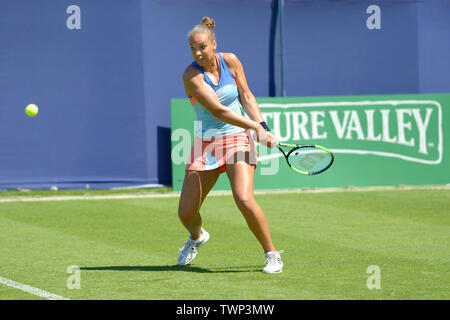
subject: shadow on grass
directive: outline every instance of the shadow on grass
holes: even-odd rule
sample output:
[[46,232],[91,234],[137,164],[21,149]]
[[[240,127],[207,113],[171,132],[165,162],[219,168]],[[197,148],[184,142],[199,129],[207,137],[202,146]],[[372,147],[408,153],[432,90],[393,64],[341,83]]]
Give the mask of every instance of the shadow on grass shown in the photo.
[[175,271],[189,272],[204,273],[242,273],[257,272],[261,272],[261,267],[253,266],[248,266],[226,267],[209,269],[187,265],[188,266],[170,265],[164,266],[104,266],[84,267],[80,267],[80,270],[95,271],[143,271],[152,272]]

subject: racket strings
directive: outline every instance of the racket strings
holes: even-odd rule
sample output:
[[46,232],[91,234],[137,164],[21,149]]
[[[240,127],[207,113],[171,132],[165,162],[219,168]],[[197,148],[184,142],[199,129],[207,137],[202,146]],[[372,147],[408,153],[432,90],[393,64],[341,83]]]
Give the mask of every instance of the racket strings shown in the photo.
[[321,149],[313,148],[301,148],[290,153],[288,157],[288,161],[292,167],[302,171],[309,172],[314,172],[319,171],[325,168],[330,164],[332,160],[332,156],[326,151]]

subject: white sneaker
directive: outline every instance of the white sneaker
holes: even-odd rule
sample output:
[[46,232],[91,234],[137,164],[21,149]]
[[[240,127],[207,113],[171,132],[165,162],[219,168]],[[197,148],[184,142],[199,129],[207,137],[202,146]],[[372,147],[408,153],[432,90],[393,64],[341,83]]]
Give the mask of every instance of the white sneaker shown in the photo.
[[263,270],[264,273],[282,273],[283,263],[281,259],[280,254],[284,252],[282,249],[281,251],[279,251],[269,252],[265,253],[266,261],[266,265],[264,269]]
[[183,266],[184,266],[190,263],[196,256],[198,252],[198,248],[203,245],[208,241],[210,236],[208,232],[202,228],[202,232],[199,239],[194,240],[193,241],[192,236],[190,236],[182,248],[180,248],[180,252],[178,258],[178,265]]

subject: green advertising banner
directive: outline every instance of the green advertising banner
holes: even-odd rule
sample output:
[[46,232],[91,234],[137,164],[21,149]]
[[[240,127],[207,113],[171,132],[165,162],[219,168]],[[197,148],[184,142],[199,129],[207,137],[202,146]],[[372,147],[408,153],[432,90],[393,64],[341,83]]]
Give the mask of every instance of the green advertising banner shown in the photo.
[[[321,97],[257,98],[259,105],[266,122],[280,142],[300,144],[318,144],[328,147],[335,155],[335,162],[329,170],[321,174],[313,176],[306,176],[293,172],[287,165],[284,158],[277,149],[270,149],[258,144],[258,163],[255,175],[255,189],[281,189],[355,187],[410,185],[445,185],[450,183],[450,130],[445,120],[450,118],[450,94],[422,94],[418,95],[389,95]],[[186,164],[192,145],[195,116],[193,109],[188,99],[172,99],[171,104],[172,128],[172,158],[173,190],[181,190]],[[226,174],[222,174],[214,189],[219,190],[229,189],[229,184]]]

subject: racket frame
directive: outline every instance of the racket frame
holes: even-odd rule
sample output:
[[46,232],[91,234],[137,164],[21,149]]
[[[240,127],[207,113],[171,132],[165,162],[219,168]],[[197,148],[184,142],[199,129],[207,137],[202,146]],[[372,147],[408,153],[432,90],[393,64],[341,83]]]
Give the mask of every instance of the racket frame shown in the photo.
[[[324,146],[312,144],[308,144],[302,145],[294,144],[278,143],[277,146],[284,156],[289,167],[296,172],[297,172],[304,175],[315,175],[323,172],[329,168],[330,168],[334,161],[334,156],[332,152]],[[288,158],[291,153],[302,148],[317,148],[325,151],[331,156],[331,160],[327,166],[319,170],[314,171],[310,172],[301,170],[294,167],[289,163]],[[282,147],[292,148],[286,153],[281,147]]]

